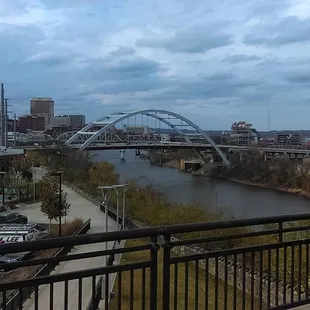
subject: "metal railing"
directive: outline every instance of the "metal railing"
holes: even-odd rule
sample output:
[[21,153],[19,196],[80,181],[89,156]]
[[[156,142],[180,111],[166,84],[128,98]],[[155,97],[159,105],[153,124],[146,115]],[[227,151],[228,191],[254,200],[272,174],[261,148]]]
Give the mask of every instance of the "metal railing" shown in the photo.
[[[153,309],[233,309],[238,310],[261,309],[288,309],[310,303],[309,294],[309,255],[310,233],[310,214],[299,214],[255,219],[233,220],[125,230],[114,232],[91,234],[34,241],[15,244],[4,244],[0,246],[0,255],[25,251],[30,251],[42,253],[50,248],[73,247],[78,251],[56,257],[40,256],[31,260],[1,264],[0,269],[4,276],[0,281],[0,289],[1,309],[56,309],[54,308],[97,309],[100,301],[102,309]],[[55,271],[50,274],[33,278],[22,278],[23,270],[45,264],[52,266],[58,265],[71,267],[66,269],[56,267]],[[9,307],[10,291],[20,291],[20,301]],[[21,292],[26,288],[31,288],[32,295],[30,299],[24,298]],[[101,242],[107,242],[111,245],[108,250],[101,250]],[[98,262],[104,256],[108,256],[108,262],[106,266]],[[122,240],[126,240],[126,247],[116,246]],[[87,245],[82,252],[82,245]]]

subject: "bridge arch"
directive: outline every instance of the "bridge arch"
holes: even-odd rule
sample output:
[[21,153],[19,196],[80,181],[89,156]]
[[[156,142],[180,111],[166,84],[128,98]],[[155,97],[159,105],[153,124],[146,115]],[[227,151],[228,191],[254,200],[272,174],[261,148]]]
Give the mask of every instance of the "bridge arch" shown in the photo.
[[[194,123],[188,119],[176,113],[169,111],[165,110],[153,109],[145,109],[147,110],[142,110],[130,112],[120,112],[109,115],[87,125],[82,129],[76,133],[71,136],[65,143],[66,145],[70,145],[81,138],[81,136],[91,136],[80,146],[79,150],[81,151],[88,147],[92,143],[101,135],[109,131],[112,127],[121,122],[134,116],[140,115],[144,115],[150,117],[159,121],[165,124],[175,131],[183,137],[187,143],[192,144],[193,143],[186,133],[182,129],[181,125],[173,124],[170,119],[178,120],[184,122],[188,126],[192,128],[206,140],[215,150],[220,156],[225,164],[225,165],[230,166],[230,163],[226,156],[222,151],[211,138],[208,134],[207,134],[198,126]],[[99,130],[95,131],[90,131],[95,127],[102,125],[102,126]]]

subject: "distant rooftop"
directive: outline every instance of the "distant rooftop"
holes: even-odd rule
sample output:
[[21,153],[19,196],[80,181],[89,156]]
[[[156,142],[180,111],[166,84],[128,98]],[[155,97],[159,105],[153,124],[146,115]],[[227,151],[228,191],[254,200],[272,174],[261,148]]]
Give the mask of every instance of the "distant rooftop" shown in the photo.
[[33,101],[37,100],[52,101],[53,101],[51,97],[35,97],[30,100],[32,101],[33,99]]

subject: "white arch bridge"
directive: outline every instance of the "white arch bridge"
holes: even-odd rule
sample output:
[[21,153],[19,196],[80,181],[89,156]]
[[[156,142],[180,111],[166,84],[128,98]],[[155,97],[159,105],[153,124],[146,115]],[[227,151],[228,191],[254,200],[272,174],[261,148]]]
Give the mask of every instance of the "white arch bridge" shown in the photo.
[[[119,136],[111,132],[115,127],[117,125],[138,117],[145,118],[147,119],[147,124],[149,118],[158,125],[162,124],[169,128],[174,130],[178,135],[182,137],[186,143],[195,147],[193,140],[188,134],[189,132],[194,133],[195,139],[199,138],[201,142],[211,146],[221,158],[225,165],[230,166],[230,163],[226,156],[211,138],[198,126],[186,118],[176,113],[166,110],[148,109],[146,110],[142,110],[130,112],[120,112],[111,114],[87,125],[79,131],[74,133],[66,133],[59,136],[57,140],[64,140],[65,137],[68,137],[65,143],[66,146],[73,146],[78,144],[78,150],[82,151],[89,147],[98,141],[103,141],[101,140],[116,142],[120,140]],[[126,139],[135,139],[134,136],[129,137]],[[153,137],[149,135],[150,139],[157,139]]]

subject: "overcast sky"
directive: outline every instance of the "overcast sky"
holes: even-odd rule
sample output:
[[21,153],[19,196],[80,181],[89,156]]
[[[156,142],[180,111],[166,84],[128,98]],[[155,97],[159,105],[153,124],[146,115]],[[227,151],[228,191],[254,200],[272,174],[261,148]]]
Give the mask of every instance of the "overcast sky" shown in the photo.
[[20,114],[29,113],[29,98],[37,96],[53,97],[56,113],[84,113],[90,121],[116,111],[154,108],[171,110],[185,116],[205,129],[228,129],[233,121],[244,120],[251,121],[257,129],[268,129],[268,109],[271,114],[271,129],[310,129],[310,0],[63,0],[0,0],[0,81],[5,83],[6,95],[11,101],[12,109]]

